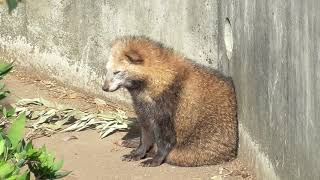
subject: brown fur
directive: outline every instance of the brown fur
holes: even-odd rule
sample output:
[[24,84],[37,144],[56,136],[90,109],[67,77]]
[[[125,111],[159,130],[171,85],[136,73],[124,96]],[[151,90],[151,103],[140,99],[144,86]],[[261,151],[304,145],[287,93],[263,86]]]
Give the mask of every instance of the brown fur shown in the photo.
[[[161,158],[157,162],[153,162],[155,166],[164,161],[170,164],[181,166],[196,166],[216,164],[233,159],[236,155],[237,147],[236,97],[232,82],[218,73],[209,71],[202,67],[193,63],[178,53],[174,52],[172,49],[166,48],[161,44],[145,37],[126,36],[115,40],[112,46],[112,54],[113,68],[120,68],[125,69],[129,74],[141,83],[139,88],[127,88],[131,94],[138,117],[141,118],[142,134],[152,133],[153,137],[146,138],[147,144],[156,143],[158,151],[163,152],[165,159]],[[129,159],[138,160],[144,157],[138,156],[130,155],[124,157]],[[129,58],[134,64],[124,62]],[[140,146],[145,142],[142,136]],[[145,152],[151,148],[147,146]],[[162,155],[156,155],[155,159]]]

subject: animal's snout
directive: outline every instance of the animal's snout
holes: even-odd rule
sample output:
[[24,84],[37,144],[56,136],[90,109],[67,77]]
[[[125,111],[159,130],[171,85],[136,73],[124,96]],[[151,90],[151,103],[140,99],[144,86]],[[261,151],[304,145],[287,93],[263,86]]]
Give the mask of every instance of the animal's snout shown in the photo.
[[103,86],[102,85],[102,90],[108,92],[113,92],[117,90],[121,87],[122,83],[122,81],[118,79],[114,79],[114,78],[111,80],[106,80]]
[[111,69],[113,70],[107,70],[106,80],[105,81],[103,87],[102,85],[102,90],[108,92],[112,92],[118,90],[124,83],[125,82],[124,71],[119,70],[115,70]]
[[108,92],[110,87],[108,82],[106,81],[102,87],[102,90]]

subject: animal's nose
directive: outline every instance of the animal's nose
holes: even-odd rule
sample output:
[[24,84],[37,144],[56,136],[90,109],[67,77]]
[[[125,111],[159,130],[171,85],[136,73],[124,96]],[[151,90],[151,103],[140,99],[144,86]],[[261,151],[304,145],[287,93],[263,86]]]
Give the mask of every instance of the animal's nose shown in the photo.
[[105,91],[109,91],[109,84],[108,83],[104,83],[103,87],[102,85],[102,90]]

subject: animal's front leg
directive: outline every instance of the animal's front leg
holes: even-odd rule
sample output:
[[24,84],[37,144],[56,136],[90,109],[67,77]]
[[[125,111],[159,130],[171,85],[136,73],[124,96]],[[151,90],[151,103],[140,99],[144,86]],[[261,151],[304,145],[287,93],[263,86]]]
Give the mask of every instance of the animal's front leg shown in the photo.
[[165,120],[162,120],[155,123],[154,128],[155,142],[157,146],[157,148],[156,155],[151,159],[149,159],[141,163],[142,166],[149,167],[153,167],[161,165],[175,144],[176,142],[174,130],[169,118]]
[[140,144],[141,138],[139,137],[135,138],[124,140],[116,143],[118,144],[118,145],[123,147],[130,148],[138,148]]
[[149,126],[150,125],[144,124],[141,127],[141,134],[140,143],[139,147],[135,150],[134,150],[129,154],[123,156],[123,161],[136,161],[141,159],[145,157],[147,152],[149,151],[152,146],[154,142],[154,139],[153,134]]

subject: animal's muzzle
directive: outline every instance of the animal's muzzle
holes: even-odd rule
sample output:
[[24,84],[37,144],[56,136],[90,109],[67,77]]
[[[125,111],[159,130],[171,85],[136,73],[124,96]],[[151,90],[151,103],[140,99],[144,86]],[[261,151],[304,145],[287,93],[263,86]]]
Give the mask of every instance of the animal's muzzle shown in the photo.
[[108,92],[109,92],[110,87],[108,82],[106,81],[102,87],[102,90]]

